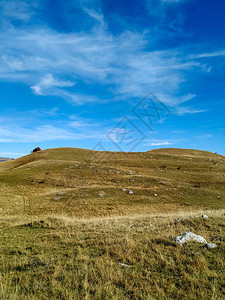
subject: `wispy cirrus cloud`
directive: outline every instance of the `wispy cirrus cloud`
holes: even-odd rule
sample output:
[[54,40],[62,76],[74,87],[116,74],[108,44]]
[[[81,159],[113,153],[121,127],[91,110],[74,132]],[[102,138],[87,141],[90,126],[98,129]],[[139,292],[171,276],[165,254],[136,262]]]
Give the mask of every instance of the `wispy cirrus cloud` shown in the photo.
[[31,89],[38,95],[56,95],[59,93],[60,95],[60,89],[66,87],[70,87],[75,85],[75,83],[71,81],[59,80],[55,78],[54,78],[52,74],[46,74],[37,85],[33,86],[31,86]]
[[199,109],[197,109],[190,107],[184,107],[178,106],[174,111],[176,114],[182,116],[186,114],[193,114],[200,113],[208,111],[204,109],[203,110]]
[[225,50],[218,50],[220,51],[215,51],[207,53],[204,53],[193,55],[190,56],[191,59],[206,58],[214,57],[225,56]]
[[[18,143],[27,143],[65,140],[63,141],[70,140],[101,139],[105,139],[106,137],[102,128],[103,124],[97,123],[90,119],[84,118],[74,115],[69,116],[65,116],[65,120],[58,120],[59,116],[59,112],[54,109],[51,111],[46,113],[45,117],[49,117],[49,113],[52,114],[52,112],[54,117],[52,120],[48,118],[48,124],[45,119],[42,120],[38,114],[41,112],[26,111],[28,112],[22,112],[14,117],[0,117],[0,143],[9,143],[13,142]],[[45,111],[42,116],[44,118]],[[24,116],[28,116],[25,119]]]
[[[205,65],[190,58],[186,59],[178,49],[173,50],[151,51],[151,37],[148,32],[132,32],[127,30],[118,35],[114,35],[108,31],[102,12],[90,8],[86,2],[82,7],[87,16],[97,21],[90,31],[86,31],[62,33],[43,25],[15,28],[12,24],[8,27],[2,26],[0,36],[2,42],[0,46],[0,80],[22,82],[30,86],[33,92],[41,96],[57,96],[72,102],[80,104],[89,101],[101,101],[101,95],[106,91],[111,93],[110,97],[112,101],[116,99],[125,100],[137,97],[142,97],[150,90],[154,93],[161,95],[162,99],[167,99],[167,104],[179,104],[181,98],[188,95],[177,96],[180,87],[186,80],[189,73],[197,69],[205,70]],[[97,85],[102,92],[97,95],[88,94],[86,86]],[[83,82],[82,88],[75,82]],[[24,8],[25,13],[30,9]]]

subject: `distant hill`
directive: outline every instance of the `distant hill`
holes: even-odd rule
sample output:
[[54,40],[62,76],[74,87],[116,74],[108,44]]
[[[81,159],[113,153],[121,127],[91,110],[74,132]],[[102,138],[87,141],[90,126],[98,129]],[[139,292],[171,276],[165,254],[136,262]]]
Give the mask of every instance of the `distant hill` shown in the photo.
[[0,162],[2,162],[6,161],[11,160],[11,158],[1,157],[0,158]]

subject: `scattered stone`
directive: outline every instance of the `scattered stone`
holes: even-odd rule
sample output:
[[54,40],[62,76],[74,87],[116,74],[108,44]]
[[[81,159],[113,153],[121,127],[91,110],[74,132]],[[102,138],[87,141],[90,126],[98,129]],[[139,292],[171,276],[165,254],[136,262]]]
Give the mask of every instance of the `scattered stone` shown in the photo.
[[57,195],[61,196],[65,194],[65,192],[61,192],[57,193]]
[[156,193],[152,194],[156,197],[158,196]]
[[208,216],[203,214],[201,217],[204,218],[208,219],[209,217]]
[[128,193],[129,194],[133,194],[133,191],[129,190]]
[[101,197],[104,197],[105,194],[102,192],[101,191],[98,195]]
[[120,174],[119,170],[118,172],[117,170],[116,174]]
[[131,182],[134,182],[134,179],[130,179]]
[[167,183],[163,181],[164,182],[161,182],[162,185],[166,185]]
[[179,236],[175,237],[175,242],[180,245],[181,245],[188,242],[193,241],[195,241],[199,243],[207,244],[207,241],[202,236],[194,234],[195,233],[189,232],[184,233],[182,236]]
[[168,197],[166,196],[163,197],[166,199],[168,199]]
[[129,267],[129,265],[123,263],[119,263],[119,265],[127,267]]
[[207,249],[212,249],[217,247],[217,245],[213,243],[206,243],[205,246]]
[[188,220],[189,218],[187,215],[186,217],[180,218],[177,219],[178,222],[185,220]]
[[125,191],[126,191],[126,188],[123,188],[120,190]]
[[61,199],[61,198],[57,196],[58,197],[54,197],[54,200],[57,201]]
[[182,191],[181,193],[180,191],[180,195],[183,195]]

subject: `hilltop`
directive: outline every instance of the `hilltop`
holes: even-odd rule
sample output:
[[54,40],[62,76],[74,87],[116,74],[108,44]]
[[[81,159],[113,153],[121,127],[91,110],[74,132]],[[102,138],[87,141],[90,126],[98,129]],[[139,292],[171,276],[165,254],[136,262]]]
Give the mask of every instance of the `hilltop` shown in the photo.
[[[56,214],[79,217],[96,217],[112,215],[132,215],[136,214],[164,212],[203,208],[208,209],[217,209],[224,208],[225,190],[225,157],[209,152],[184,149],[162,149],[149,151],[141,153],[102,152],[73,148],[59,148],[57,149],[50,149],[31,154],[14,160],[5,162],[0,164],[1,204],[1,211],[9,215],[21,214],[34,215]],[[128,194],[129,189],[134,193],[132,195]]]

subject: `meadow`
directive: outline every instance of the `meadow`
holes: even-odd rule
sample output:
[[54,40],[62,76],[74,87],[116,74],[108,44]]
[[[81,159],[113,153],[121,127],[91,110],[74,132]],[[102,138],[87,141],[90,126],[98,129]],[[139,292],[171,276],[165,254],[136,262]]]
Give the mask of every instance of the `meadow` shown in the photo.
[[[0,163],[0,248],[0,299],[224,299],[225,295],[225,214],[225,157],[208,152],[184,149],[163,149],[139,153],[99,152],[89,150],[70,148],[61,148],[42,151],[14,160]],[[218,247],[208,250],[204,245],[192,242],[179,247],[173,238],[189,231],[202,235],[207,241],[215,243]],[[207,214],[209,219],[202,218],[201,214]]]

